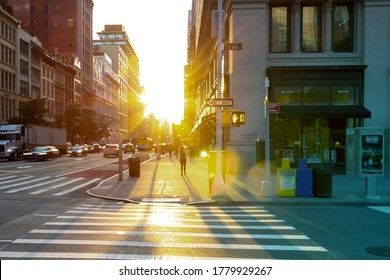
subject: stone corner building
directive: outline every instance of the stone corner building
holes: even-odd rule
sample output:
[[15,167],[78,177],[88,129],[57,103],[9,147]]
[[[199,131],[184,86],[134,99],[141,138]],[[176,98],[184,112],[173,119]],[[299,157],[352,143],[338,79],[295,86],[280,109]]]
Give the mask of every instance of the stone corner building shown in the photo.
[[[223,64],[224,98],[233,98],[235,107],[223,109],[246,111],[246,124],[239,127],[227,127],[223,129],[224,147],[228,154],[228,172],[246,173],[256,166],[256,140],[264,137],[265,122],[264,118],[265,78],[269,79],[270,86],[268,90],[270,102],[279,105],[278,113],[270,114],[270,132],[273,163],[278,166],[282,157],[290,157],[293,166],[301,158],[306,157],[309,163],[326,163],[341,171],[345,170],[346,129],[360,126],[390,128],[389,96],[390,92],[390,36],[390,0],[384,0],[321,0],[317,1],[285,0],[223,0],[225,33]],[[200,145],[206,147],[215,135],[215,109],[205,106],[206,99],[215,98],[216,90],[216,39],[212,37],[212,11],[217,9],[217,0],[193,0],[193,8],[190,15],[188,61],[187,67],[185,120],[191,128],[192,134]],[[229,44],[241,44],[242,50],[229,50]]]

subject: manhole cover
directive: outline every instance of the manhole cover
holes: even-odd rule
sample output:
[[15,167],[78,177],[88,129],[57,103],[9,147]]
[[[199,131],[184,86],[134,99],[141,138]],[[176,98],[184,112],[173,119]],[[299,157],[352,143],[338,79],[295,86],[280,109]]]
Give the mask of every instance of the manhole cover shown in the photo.
[[390,257],[390,247],[380,246],[373,246],[375,247],[370,247],[366,249],[369,253],[376,255],[387,257]]

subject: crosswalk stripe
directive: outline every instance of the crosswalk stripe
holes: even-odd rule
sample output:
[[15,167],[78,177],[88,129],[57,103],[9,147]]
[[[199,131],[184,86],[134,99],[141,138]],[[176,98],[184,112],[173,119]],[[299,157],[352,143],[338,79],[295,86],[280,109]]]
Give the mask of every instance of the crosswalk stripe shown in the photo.
[[[6,181],[0,182],[0,185],[11,183],[13,183],[17,181],[20,181],[32,178],[34,176],[24,176],[20,177],[16,179]],[[5,187],[0,187],[0,191],[2,189],[5,189],[9,187],[7,186]]]
[[10,175],[12,176],[0,177],[0,183],[1,185],[1,181],[13,178],[17,177],[17,175]]
[[[38,194],[52,190],[68,185],[81,180],[85,178],[79,177],[81,178],[75,178],[73,179],[60,184],[46,188],[33,192],[29,193],[30,194],[34,195]],[[67,179],[69,178],[63,177]]]
[[[226,224],[216,225],[210,225],[202,224],[200,225],[176,224],[165,224],[164,226],[172,228],[193,228],[225,229],[227,228],[232,229],[241,229],[264,230],[295,230],[294,226],[285,225],[287,226],[276,226],[264,225],[260,226],[250,225],[229,225],[228,228]],[[91,226],[104,227],[108,226],[127,227],[144,227],[154,225],[162,225],[157,223],[159,222],[157,221],[153,222],[147,223],[128,223],[130,222],[125,223],[105,222],[98,223],[94,222],[48,222],[44,225],[59,226]]]
[[368,208],[379,211],[385,213],[390,214],[390,207],[388,206],[368,206]]
[[[246,234],[224,233],[202,233],[180,232],[170,232],[169,235],[171,237],[184,237],[207,238],[214,238],[237,239],[265,239],[302,240],[306,240],[310,239],[306,236],[301,234],[292,235],[294,234]],[[93,235],[115,235],[138,236],[164,236],[167,232],[161,232],[155,231],[151,232],[145,231],[129,231],[107,230],[48,230],[37,229],[30,231],[30,233],[39,234],[70,234]]]
[[24,244],[55,245],[80,245],[103,246],[117,246],[140,247],[176,248],[207,249],[218,249],[241,250],[248,250],[285,251],[326,251],[325,249],[319,246],[310,246],[288,245],[270,245],[248,244],[232,244],[210,243],[180,243],[158,242],[132,241],[123,241],[101,240],[81,240],[69,239],[71,240],[63,239],[22,239],[14,240],[13,244]]
[[[158,217],[142,217],[138,216],[132,217],[128,217],[126,214],[126,217],[120,217],[112,216],[108,217],[86,216],[58,216],[57,219],[80,219],[82,218],[92,220],[120,220],[139,221],[143,221],[147,220],[162,223],[162,218],[160,221]],[[200,218],[196,219],[188,218],[181,218],[177,221],[184,222],[206,222],[233,223],[231,222],[238,223],[259,223],[258,219],[255,220],[251,219],[234,219],[228,218],[220,219],[215,219],[205,218],[207,219]],[[262,219],[261,221],[265,223],[281,223],[285,222],[284,220],[276,219]],[[171,221],[174,218],[178,218],[178,216],[163,216],[165,221],[168,217]],[[274,216],[271,213],[270,216]]]
[[64,178],[58,178],[50,181],[48,181],[41,183],[29,186],[16,189],[11,190],[4,193],[14,193],[30,189],[38,187],[52,183],[54,183],[61,180],[66,179]]
[[[6,251],[0,251],[0,258],[61,259],[130,259],[134,260],[151,259],[230,259],[232,255],[237,256],[236,251],[239,258],[267,257],[272,254],[281,258],[288,256],[313,254],[314,259],[329,251],[314,242],[310,238],[282,220],[278,219],[266,210],[255,208],[250,208],[255,212],[249,213],[237,206],[226,206],[223,212],[219,211],[219,207],[169,206],[160,205],[147,207],[117,203],[116,205],[102,205],[84,204],[73,208],[33,229],[26,235],[9,243]],[[154,249],[147,248],[158,248],[162,255],[154,253]],[[252,215],[270,215],[273,217],[257,217]],[[142,215],[138,210],[148,210]],[[29,247],[35,252],[27,252]],[[16,248],[14,253],[11,248]]]
[[[31,195],[35,195],[54,190],[77,182],[86,179],[82,177],[76,178],[71,179],[67,177],[57,177],[53,178],[48,176],[34,178],[34,176],[22,176],[15,179],[16,175],[0,178],[0,186],[1,184],[0,190],[5,190],[4,193],[10,194],[30,190],[35,188],[44,187],[28,193]],[[55,196],[61,196],[72,192],[87,186],[101,180],[101,178],[94,178],[81,184],[57,193],[52,194]],[[56,184],[52,186],[43,187],[50,184]],[[40,183],[31,184],[35,182],[39,182]],[[65,182],[59,182],[65,180]],[[28,186],[24,186],[28,184]]]
[[203,257],[179,256],[157,255],[149,255],[131,254],[97,253],[86,253],[52,252],[26,252],[0,251],[0,259],[7,258],[22,259],[22,258],[45,259],[82,259],[91,260],[95,259],[124,260],[205,260],[209,259],[213,260],[224,259],[233,259],[231,258],[227,258]]
[[64,191],[58,193],[52,194],[55,196],[61,196],[82,188],[91,184],[100,180],[102,179],[100,178],[95,178],[87,182],[80,185],[76,186]]
[[200,208],[196,209],[175,208],[166,208],[168,209],[162,208],[142,208],[138,209],[122,208],[115,208],[109,209],[105,208],[87,207],[77,207],[74,209],[80,210],[84,210],[88,212],[87,210],[100,211],[107,211],[116,212],[121,209],[121,213],[130,213],[139,212],[146,213],[150,212],[167,213],[171,213],[173,209],[174,210],[180,210],[181,213],[188,213],[201,212],[206,213],[208,212],[228,214],[233,213],[260,213],[264,213],[269,211],[262,209],[243,209],[239,208],[235,209],[228,209],[224,210],[214,209],[204,209]]
[[[265,217],[274,217],[274,215],[272,214],[267,213],[263,214],[234,214],[224,213],[226,214],[218,213],[214,213],[210,214],[195,212],[193,215],[196,217],[224,217],[227,215],[230,217],[250,217],[254,218]],[[83,214],[89,214],[108,215],[112,215],[113,213],[102,212],[98,211],[69,211],[66,213]],[[169,212],[163,213],[159,212],[154,214],[155,216],[157,215],[161,215],[165,217],[168,215],[173,216],[186,216],[186,213],[175,213]],[[139,213],[131,212],[124,212],[126,213],[120,212],[122,213],[117,213],[117,215],[139,215]]]
[[110,205],[88,204],[84,204],[81,206],[75,208],[77,209],[81,209],[85,207],[89,209],[110,209],[114,210],[129,209],[137,211],[142,211],[145,209],[149,209],[153,210],[158,209],[166,210],[171,209],[180,209],[180,211],[198,211],[193,209],[193,208],[201,210],[203,209],[210,210],[229,210],[237,209],[235,210],[258,209],[264,209],[264,206],[195,206],[197,207],[191,206],[187,206],[177,205],[173,206],[161,205],[150,205],[140,204],[135,207],[131,204],[127,204],[119,201],[118,205]]
[[[0,190],[5,189],[6,189],[16,186],[24,185],[48,179],[50,177],[43,177],[39,178],[36,179],[32,180],[31,180],[24,182],[19,183],[5,186],[1,187],[0,186]],[[22,180],[33,177],[34,176],[30,176],[28,177],[24,177],[20,179],[16,179],[12,181],[14,182],[18,180]]]

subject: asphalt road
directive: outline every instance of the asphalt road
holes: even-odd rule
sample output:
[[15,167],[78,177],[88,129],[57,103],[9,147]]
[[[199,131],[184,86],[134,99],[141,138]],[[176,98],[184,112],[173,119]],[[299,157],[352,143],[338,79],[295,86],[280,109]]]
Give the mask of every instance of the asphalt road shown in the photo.
[[[85,190],[94,186],[101,180],[111,176],[119,171],[117,159],[106,159],[100,154],[92,154],[82,158],[74,158],[62,157],[51,161],[41,162],[18,161],[0,163],[0,259],[157,259],[176,258],[197,259],[218,258],[257,259],[340,260],[389,260],[390,256],[371,254],[368,249],[373,247],[390,248],[390,208],[385,207],[304,205],[233,205],[229,206],[207,205],[191,206],[159,204],[155,205],[132,205],[97,199],[86,195]],[[123,168],[127,168],[125,161]]]

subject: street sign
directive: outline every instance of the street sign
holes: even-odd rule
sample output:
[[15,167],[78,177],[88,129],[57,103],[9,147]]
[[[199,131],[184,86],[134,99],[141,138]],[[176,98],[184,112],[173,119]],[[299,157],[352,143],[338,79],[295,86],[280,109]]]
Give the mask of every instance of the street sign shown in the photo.
[[279,113],[280,111],[280,107],[278,103],[270,103],[269,106],[269,113]]
[[214,99],[210,99],[206,101],[206,104],[211,107],[233,107],[233,99],[225,98],[220,99],[216,98]]
[[237,50],[242,50],[242,43],[229,43],[228,46],[228,50],[234,50],[232,51]]

